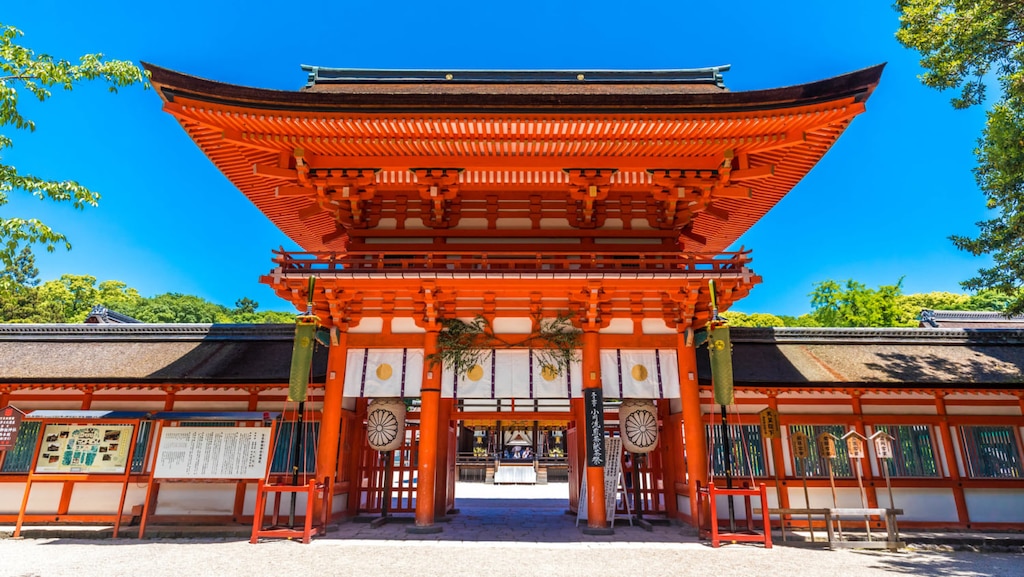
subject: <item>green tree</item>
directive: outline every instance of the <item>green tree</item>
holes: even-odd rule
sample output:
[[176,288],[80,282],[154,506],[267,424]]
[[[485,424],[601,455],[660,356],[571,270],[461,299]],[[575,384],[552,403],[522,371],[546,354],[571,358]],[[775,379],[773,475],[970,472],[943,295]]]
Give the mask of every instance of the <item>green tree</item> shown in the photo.
[[735,311],[729,311],[721,315],[727,319],[730,326],[741,327],[784,327],[786,325],[782,318],[773,314],[765,313],[746,313]]
[[48,323],[80,323],[84,321],[93,307],[98,301],[99,292],[96,286],[96,277],[88,275],[78,275],[64,274],[59,279],[43,283],[39,288],[38,321]]
[[871,289],[862,283],[849,279],[843,286],[833,280],[829,280],[817,283],[811,295],[812,315],[820,326],[833,327],[881,327],[914,326],[916,313],[909,315],[901,305],[902,278],[896,285],[881,285],[876,289]]
[[979,269],[977,276],[964,281],[963,286],[969,290],[994,289],[1010,297],[1007,314],[1024,312],[1024,209],[1024,10],[1019,2],[1008,0],[896,0],[894,7],[900,12],[900,27],[895,36],[903,45],[919,52],[924,73],[921,77],[924,84],[939,90],[960,89],[951,102],[955,108],[964,108],[985,103],[988,80],[995,74],[1000,94],[988,111],[986,124],[975,152],[978,162],[974,172],[977,183],[987,198],[987,206],[996,213],[996,217],[978,223],[978,237],[951,236],[956,246],[975,255],[990,254],[995,266]]
[[41,282],[38,278],[38,270],[35,265],[35,258],[30,249],[26,245],[12,263],[0,271],[0,322],[32,322],[37,315],[38,293],[37,285]]
[[[81,57],[77,64],[45,54],[37,54],[32,50],[18,44],[18,39],[24,35],[20,30],[0,23],[0,129],[34,130],[36,123],[19,112],[19,96],[23,94],[43,102],[51,97],[53,88],[70,91],[82,81],[101,80],[115,93],[117,88],[145,82],[145,73],[129,61],[103,60],[103,54],[88,54]],[[24,191],[38,198],[70,203],[77,209],[96,205],[100,195],[73,180],[55,180],[21,173],[13,166],[0,162],[0,207],[9,203],[9,193],[15,190]],[[14,217],[0,217],[0,262],[11,266],[22,245],[40,243],[51,253],[59,244],[70,250],[71,245],[65,235],[52,229],[37,219]],[[13,146],[13,139],[0,132],[0,153]]]
[[229,311],[226,307],[208,301],[198,296],[175,293],[165,293],[148,299],[144,299],[120,312],[143,322],[154,323],[227,323],[231,322]]

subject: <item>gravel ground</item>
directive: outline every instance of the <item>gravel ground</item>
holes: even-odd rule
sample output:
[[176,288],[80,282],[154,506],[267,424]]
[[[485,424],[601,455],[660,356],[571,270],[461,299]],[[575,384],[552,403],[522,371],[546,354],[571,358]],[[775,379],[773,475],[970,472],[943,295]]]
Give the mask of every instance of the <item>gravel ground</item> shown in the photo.
[[697,540],[689,530],[674,526],[657,526],[650,532],[618,522],[613,536],[583,536],[573,516],[565,514],[567,488],[561,487],[486,486],[460,483],[456,490],[459,510],[437,535],[408,535],[408,523],[393,522],[376,529],[366,523],[346,522],[306,546],[296,541],[269,540],[252,546],[245,538],[113,539],[43,538],[17,540],[0,538],[0,577],[151,577],[300,575],[321,577],[356,575],[409,577],[478,575],[484,577],[641,576],[760,577],[867,577],[887,575],[941,575],[945,577],[1024,577],[1024,554],[940,550],[935,548],[902,552],[836,550],[788,546],[728,545],[715,549]]
[[779,547],[768,550],[758,547],[733,545],[715,549],[699,544],[623,544],[609,543],[545,545],[531,544],[440,541],[395,542],[317,540],[309,545],[282,540],[251,545],[247,542],[188,539],[166,541],[37,539],[0,541],[0,575],[12,577],[92,577],[141,576],[145,577],[291,575],[343,576],[352,575],[426,576],[431,575],[483,575],[494,577],[538,575],[557,576],[613,576],[635,575],[779,577],[840,575],[844,577],[919,575],[1011,577],[1024,575],[1024,554],[954,552],[950,553],[926,552],[894,553],[825,550]]

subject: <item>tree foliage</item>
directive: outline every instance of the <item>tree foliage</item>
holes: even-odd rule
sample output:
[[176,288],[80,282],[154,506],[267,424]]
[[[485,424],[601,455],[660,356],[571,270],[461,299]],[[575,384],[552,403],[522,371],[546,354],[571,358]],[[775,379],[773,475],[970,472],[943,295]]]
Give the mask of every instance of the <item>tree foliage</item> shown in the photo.
[[897,0],[894,6],[900,12],[900,27],[895,37],[905,46],[918,51],[925,71],[921,78],[924,84],[939,90],[960,89],[951,102],[955,108],[965,108],[986,102],[986,88],[994,75],[1000,93],[987,113],[987,121],[975,152],[978,164],[974,171],[976,180],[996,217],[978,223],[978,237],[951,236],[956,247],[976,255],[989,254],[995,266],[979,269],[978,275],[962,283],[967,290],[994,289],[1010,297],[1007,314],[1024,313],[1024,213],[1024,61],[1024,9],[1017,0]]
[[143,322],[158,323],[214,323],[289,324],[294,322],[295,314],[276,311],[258,311],[259,303],[245,297],[237,301],[235,310],[210,302],[197,296],[174,293],[167,293],[147,298],[122,281],[110,280],[99,282],[91,275],[63,275],[58,279],[40,284],[31,251],[26,246],[15,261],[0,271],[0,323],[82,323],[95,305],[100,305]]
[[[23,115],[19,109],[19,97],[24,95],[43,102],[49,99],[54,89],[69,91],[82,82],[98,80],[107,84],[111,91],[138,83],[145,84],[146,74],[131,62],[118,60],[104,60],[102,54],[86,54],[76,63],[38,53],[17,43],[23,34],[20,30],[0,23],[0,131],[9,129],[33,131],[36,123]],[[0,207],[9,203],[9,193],[19,190],[41,199],[72,204],[76,208],[95,206],[100,198],[99,194],[73,180],[61,180],[20,173],[16,167],[3,163],[0,155]],[[6,266],[13,263],[21,247],[38,242],[51,252],[61,245],[70,250],[71,245],[65,235],[52,229],[37,219],[17,217],[0,217],[0,262]],[[13,146],[13,138],[0,132],[0,152]]]

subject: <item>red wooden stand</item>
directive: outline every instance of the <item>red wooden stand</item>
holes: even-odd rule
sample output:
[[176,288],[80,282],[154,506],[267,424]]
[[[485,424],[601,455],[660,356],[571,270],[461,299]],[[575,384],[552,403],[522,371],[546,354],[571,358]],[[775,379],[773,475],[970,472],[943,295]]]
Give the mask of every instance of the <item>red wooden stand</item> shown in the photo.
[[[268,484],[263,480],[259,480],[253,520],[253,527],[250,543],[256,544],[261,537],[291,539],[301,538],[303,543],[308,544],[313,536],[326,532],[327,520],[331,507],[331,491],[329,486],[311,479],[307,485],[282,485]],[[289,527],[281,527],[279,524],[281,493],[306,493],[307,497],[305,518],[303,529],[299,530]],[[270,526],[262,527],[266,513],[267,497],[269,493],[274,493],[274,504]],[[317,526],[313,527],[314,513],[319,501],[321,514]]]
[[[762,542],[766,548],[772,548],[772,543],[769,516],[762,513],[763,530],[759,531],[755,528],[751,501],[751,497],[760,496],[762,511],[767,511],[766,487],[763,483],[759,484],[758,489],[723,489],[715,487],[714,483],[708,483],[706,488],[698,487],[698,523],[700,538],[710,538],[713,547],[719,547],[722,541],[739,542]],[[744,498],[745,508],[745,530],[739,531],[722,531],[719,527],[716,500],[717,495],[728,496],[740,496]],[[709,527],[705,528],[705,520],[702,513],[706,510],[705,504],[710,511],[709,519],[706,520]]]

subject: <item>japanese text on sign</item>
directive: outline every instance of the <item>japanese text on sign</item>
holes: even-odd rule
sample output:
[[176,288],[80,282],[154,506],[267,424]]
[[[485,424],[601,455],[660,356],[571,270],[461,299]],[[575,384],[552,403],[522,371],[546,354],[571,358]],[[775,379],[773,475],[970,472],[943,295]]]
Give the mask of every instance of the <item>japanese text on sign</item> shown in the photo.
[[215,479],[258,479],[265,475],[269,451],[270,427],[188,427],[166,427],[161,430],[159,451],[154,468],[154,478]]
[[586,440],[587,448],[587,465],[595,467],[605,467],[606,459],[604,441],[603,397],[601,389],[583,389],[585,412]]
[[808,436],[801,432],[795,432],[791,438],[791,443],[793,454],[795,458],[808,458],[810,454]]
[[761,424],[761,431],[763,438],[781,438],[781,430],[778,411],[770,407],[763,410],[759,413]]
[[19,429],[24,414],[16,408],[11,406],[0,409],[0,450],[9,450],[13,448],[16,442]]

